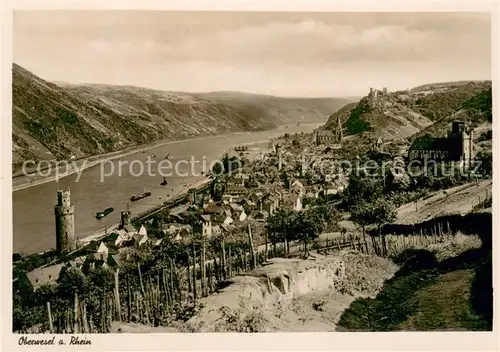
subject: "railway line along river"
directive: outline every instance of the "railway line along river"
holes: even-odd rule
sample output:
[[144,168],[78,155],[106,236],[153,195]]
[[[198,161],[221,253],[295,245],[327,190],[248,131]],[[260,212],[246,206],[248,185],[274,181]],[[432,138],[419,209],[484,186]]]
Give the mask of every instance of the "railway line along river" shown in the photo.
[[[120,211],[126,208],[128,204],[133,216],[161,204],[191,184],[205,177],[191,173],[190,159],[198,162],[197,171],[206,162],[207,167],[227,149],[237,145],[269,140],[285,133],[310,132],[322,124],[311,123],[299,125],[285,125],[273,130],[256,132],[242,132],[189,140],[178,141],[153,147],[145,152],[140,150],[134,153],[84,169],[80,174],[76,173],[60,179],[13,191],[13,252],[34,253],[55,248],[55,225],[54,206],[57,200],[57,189],[71,188],[71,201],[75,208],[75,230],[78,238],[82,239],[102,230],[119,222]],[[167,185],[161,185],[163,178],[154,163],[151,172],[147,169],[148,158],[156,155],[157,165],[169,154],[170,165],[175,165],[171,176],[166,177]],[[141,193],[145,190],[152,192],[150,196],[134,202],[129,201],[132,195]],[[96,219],[96,213],[111,207],[115,208],[113,212],[100,220]]]

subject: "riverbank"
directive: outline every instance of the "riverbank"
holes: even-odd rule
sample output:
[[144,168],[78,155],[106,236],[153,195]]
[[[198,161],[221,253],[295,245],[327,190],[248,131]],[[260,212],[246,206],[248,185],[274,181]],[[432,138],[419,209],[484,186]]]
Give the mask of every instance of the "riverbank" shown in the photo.
[[34,174],[26,175],[21,175],[13,177],[12,192],[14,192],[31,187],[37,186],[46,183],[56,181],[62,178],[70,176],[95,166],[100,163],[114,160],[138,153],[144,152],[167,145],[175,144],[188,141],[209,140],[207,139],[222,137],[226,135],[243,134],[247,132],[231,132],[231,133],[213,135],[202,137],[173,140],[165,140],[153,142],[149,144],[128,147],[122,150],[86,158],[79,160],[74,160],[71,164],[65,165],[65,168],[61,167],[54,167],[49,175],[38,175]]

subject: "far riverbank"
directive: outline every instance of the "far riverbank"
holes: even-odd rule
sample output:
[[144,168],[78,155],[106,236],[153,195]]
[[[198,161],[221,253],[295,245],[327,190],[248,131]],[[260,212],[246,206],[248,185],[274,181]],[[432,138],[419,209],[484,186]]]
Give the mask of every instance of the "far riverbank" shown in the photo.
[[35,173],[27,175],[23,175],[23,174],[13,177],[13,184],[12,191],[15,192],[27,188],[58,180],[58,174],[61,179],[97,165],[102,162],[110,161],[128,156],[137,153],[143,152],[163,146],[192,141],[204,140],[237,134],[238,133],[244,134],[246,132],[236,132],[234,133],[219,134],[209,136],[175,140],[166,140],[158,141],[147,144],[136,146],[131,146],[121,150],[99,155],[77,160],[75,160],[68,165],[69,169],[65,171],[62,167],[56,168],[54,167],[50,174],[46,176],[35,175]]

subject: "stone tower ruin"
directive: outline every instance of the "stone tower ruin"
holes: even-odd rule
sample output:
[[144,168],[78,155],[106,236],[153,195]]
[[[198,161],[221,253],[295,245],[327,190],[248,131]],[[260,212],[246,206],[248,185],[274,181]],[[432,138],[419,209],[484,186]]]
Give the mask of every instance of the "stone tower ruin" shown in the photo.
[[56,227],[56,250],[61,254],[76,249],[76,242],[74,218],[74,205],[71,204],[69,187],[67,190],[58,190],[57,195],[57,203],[54,208]]

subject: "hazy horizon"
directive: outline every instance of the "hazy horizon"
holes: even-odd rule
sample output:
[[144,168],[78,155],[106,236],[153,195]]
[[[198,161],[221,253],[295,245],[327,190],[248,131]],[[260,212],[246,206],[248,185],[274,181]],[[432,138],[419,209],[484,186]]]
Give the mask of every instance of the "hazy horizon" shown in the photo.
[[14,11],[13,61],[45,80],[77,84],[102,84],[135,86],[176,92],[197,93],[228,91],[291,97],[360,97],[365,95],[370,87],[378,88],[387,87],[390,91],[406,89],[429,83],[469,80],[491,80],[490,13],[309,13],[287,12],[193,12],[149,11],[66,11]]

